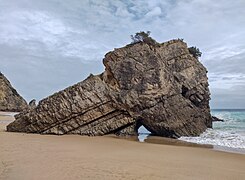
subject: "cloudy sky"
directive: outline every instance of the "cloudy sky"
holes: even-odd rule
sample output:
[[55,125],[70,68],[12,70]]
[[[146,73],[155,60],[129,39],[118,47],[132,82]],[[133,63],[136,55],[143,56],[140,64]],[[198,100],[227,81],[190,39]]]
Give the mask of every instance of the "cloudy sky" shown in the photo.
[[217,1],[207,0],[113,0],[0,0],[0,69],[8,78],[21,95],[29,101],[34,98],[38,100],[79,81],[87,77],[90,73],[97,74],[105,70],[101,62],[105,53],[117,47],[121,47],[130,42],[130,35],[142,30],[151,30],[153,38],[160,42],[166,41],[175,38],[183,38],[190,46],[198,46],[203,53],[200,61],[207,67],[212,97],[211,108],[245,108],[245,0],[221,0]]

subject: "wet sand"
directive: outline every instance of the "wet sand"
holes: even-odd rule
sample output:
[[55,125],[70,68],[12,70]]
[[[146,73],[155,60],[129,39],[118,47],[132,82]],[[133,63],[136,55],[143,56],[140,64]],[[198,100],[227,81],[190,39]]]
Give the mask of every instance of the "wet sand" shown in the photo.
[[12,121],[13,117],[0,116],[0,180],[43,180],[49,179],[53,180],[80,179],[136,179],[220,179],[241,179],[245,179],[245,155],[222,152],[215,151],[209,148],[191,147],[158,144],[144,143],[122,139],[109,137],[90,137],[74,135],[59,136],[31,134],[15,133],[5,132],[6,125]]

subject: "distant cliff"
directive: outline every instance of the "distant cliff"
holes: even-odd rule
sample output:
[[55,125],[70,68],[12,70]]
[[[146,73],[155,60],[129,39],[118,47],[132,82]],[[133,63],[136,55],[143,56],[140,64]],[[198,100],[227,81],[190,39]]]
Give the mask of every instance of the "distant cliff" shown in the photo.
[[22,111],[28,107],[26,102],[18,93],[12,86],[5,76],[0,72],[0,111],[10,111],[17,112]]
[[209,127],[212,127],[212,119],[210,113],[209,103],[210,95],[208,87],[207,70],[189,51],[186,43],[181,40],[172,40],[164,43],[153,45],[142,42],[131,44],[113,51],[106,54],[103,62],[105,66],[105,71],[100,75],[95,76],[91,75],[85,80],[77,84],[44,99],[34,108],[29,110],[16,116],[16,120],[7,127],[8,131],[49,134],[59,134],[102,135],[113,133],[118,134],[136,134],[139,127],[143,125],[151,132],[156,135],[176,138],[182,136],[194,136],[199,135]]

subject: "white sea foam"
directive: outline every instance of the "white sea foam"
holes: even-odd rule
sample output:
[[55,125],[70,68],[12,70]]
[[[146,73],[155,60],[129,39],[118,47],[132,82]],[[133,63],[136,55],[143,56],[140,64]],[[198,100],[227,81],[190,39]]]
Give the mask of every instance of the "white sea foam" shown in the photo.
[[184,141],[196,143],[201,144],[207,144],[221,146],[232,148],[238,148],[245,149],[245,134],[243,134],[231,131],[226,131],[214,129],[207,129],[205,132],[198,137],[180,137],[179,139]]
[[[245,151],[245,110],[213,110],[211,114],[225,121],[223,122],[214,122],[213,125],[213,129],[208,129],[202,134],[198,137],[183,137],[179,138],[180,140],[201,144],[208,144],[216,146],[220,146],[230,148],[241,149]],[[139,140],[140,142],[144,142],[144,141],[150,133],[151,132],[147,131],[143,126],[139,129]]]

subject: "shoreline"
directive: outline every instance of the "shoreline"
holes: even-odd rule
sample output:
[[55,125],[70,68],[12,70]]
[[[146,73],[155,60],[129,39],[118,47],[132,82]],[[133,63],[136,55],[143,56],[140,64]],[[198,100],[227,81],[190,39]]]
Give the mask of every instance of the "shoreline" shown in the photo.
[[245,149],[233,148],[222,146],[213,145],[207,144],[201,144],[184,141],[183,140],[167,138],[158,136],[153,136],[149,135],[149,136],[145,138],[143,142],[141,142],[137,136],[133,137],[122,137],[112,136],[112,137],[120,139],[122,139],[139,142],[142,143],[157,144],[161,145],[178,146],[188,147],[199,148],[210,149],[214,151],[226,152],[231,153],[241,154],[245,155]]
[[[213,145],[207,144],[202,144],[194,143],[182,140],[176,139],[168,138],[157,136],[152,135],[143,133],[145,137],[140,137],[140,135],[136,136],[122,136],[108,135],[105,137],[111,137],[120,139],[124,139],[143,143],[156,144],[164,145],[177,146],[191,147],[198,148],[207,148],[216,151],[232,153],[241,154],[245,155],[245,149],[235,148],[228,147],[224,146]],[[6,125],[13,121],[14,121],[14,115],[18,114],[18,112],[4,112],[0,111],[0,125],[1,123]],[[2,130],[0,126],[0,131]]]

